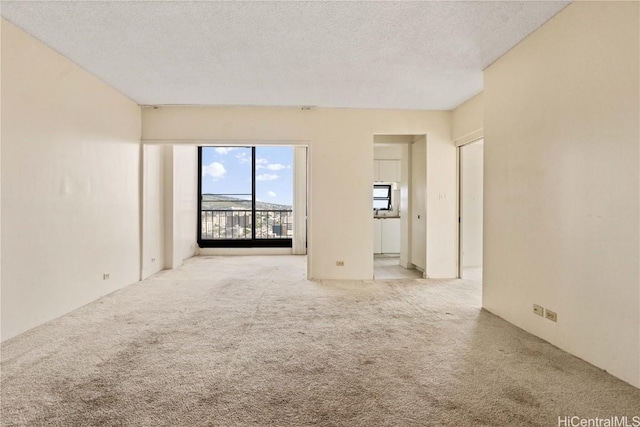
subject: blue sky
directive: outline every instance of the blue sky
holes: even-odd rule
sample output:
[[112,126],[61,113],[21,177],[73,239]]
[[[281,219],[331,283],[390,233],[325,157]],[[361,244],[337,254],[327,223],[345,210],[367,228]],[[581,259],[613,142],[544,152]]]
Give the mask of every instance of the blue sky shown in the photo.
[[[202,147],[202,192],[216,194],[235,194],[251,192],[251,147]],[[264,202],[288,205],[292,206],[293,184],[293,148],[288,146],[258,146],[256,150],[256,199]]]

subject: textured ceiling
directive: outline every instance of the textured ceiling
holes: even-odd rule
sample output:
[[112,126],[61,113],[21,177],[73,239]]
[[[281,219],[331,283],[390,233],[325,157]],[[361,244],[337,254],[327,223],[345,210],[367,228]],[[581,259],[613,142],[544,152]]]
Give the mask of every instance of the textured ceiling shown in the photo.
[[2,1],[0,10],[3,16],[140,104],[311,106],[365,108],[451,109],[482,90],[482,70],[569,3],[552,1],[496,2],[479,1],[323,2],[104,1],[60,2]]

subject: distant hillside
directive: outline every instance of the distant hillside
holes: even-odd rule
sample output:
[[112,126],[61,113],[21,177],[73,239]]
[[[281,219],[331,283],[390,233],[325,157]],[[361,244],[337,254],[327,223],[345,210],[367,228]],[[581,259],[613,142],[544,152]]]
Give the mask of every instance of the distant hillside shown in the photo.
[[[244,210],[251,209],[251,201],[228,196],[205,194],[202,197],[202,210]],[[292,206],[265,202],[261,201],[256,201],[256,210],[292,210]]]

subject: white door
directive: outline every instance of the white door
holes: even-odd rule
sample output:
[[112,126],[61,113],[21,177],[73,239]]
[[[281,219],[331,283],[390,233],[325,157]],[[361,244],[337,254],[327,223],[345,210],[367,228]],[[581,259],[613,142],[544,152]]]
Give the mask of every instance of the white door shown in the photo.
[[460,233],[461,239],[460,263],[462,270],[482,267],[483,251],[483,151],[484,145],[482,140],[462,146],[460,150]]

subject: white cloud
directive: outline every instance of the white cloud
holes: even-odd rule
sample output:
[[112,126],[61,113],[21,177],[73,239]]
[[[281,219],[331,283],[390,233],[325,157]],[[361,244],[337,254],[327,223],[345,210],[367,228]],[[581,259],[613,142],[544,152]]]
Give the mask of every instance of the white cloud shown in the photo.
[[257,181],[269,181],[278,179],[278,175],[274,174],[264,174],[260,175],[257,175],[256,178]]
[[203,166],[202,171],[203,176],[208,175],[216,179],[222,178],[227,172],[225,168],[220,162],[214,162],[210,164]]
[[268,160],[264,158],[256,158],[256,170],[263,169],[269,166],[264,166],[268,164]]
[[239,163],[248,163],[250,162],[250,158],[248,157],[247,153],[243,151],[237,154],[236,157],[238,159]]
[[277,194],[276,193],[272,191],[268,191],[267,195],[268,194],[271,197],[277,197]]
[[291,167],[290,165],[276,164],[269,164],[265,167],[270,170],[275,171],[286,169],[290,169]]
[[237,148],[231,147],[216,147],[215,150],[218,154],[226,154],[236,149]]

